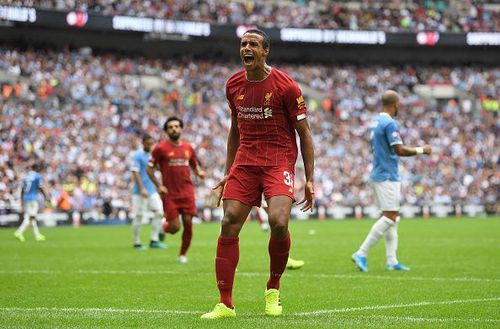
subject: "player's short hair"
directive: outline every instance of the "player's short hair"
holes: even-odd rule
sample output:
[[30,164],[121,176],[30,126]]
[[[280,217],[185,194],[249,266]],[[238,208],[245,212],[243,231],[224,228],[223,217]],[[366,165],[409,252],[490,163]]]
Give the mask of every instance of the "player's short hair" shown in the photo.
[[166,131],[167,129],[168,123],[170,123],[172,121],[178,121],[180,125],[181,128],[183,128],[183,121],[177,117],[176,116],[172,116],[170,117],[166,120],[166,121],[163,126],[163,130]]
[[146,133],[143,133],[142,136],[142,141],[143,143],[150,139],[154,139],[153,138],[150,134]]
[[32,170],[37,172],[41,170],[42,168],[42,164],[37,162],[35,162],[31,164],[31,168]]
[[384,92],[381,99],[383,107],[384,106],[390,106],[396,104],[399,99],[399,97],[398,93],[393,90],[388,90]]
[[270,45],[270,40],[267,34],[263,31],[259,29],[250,29],[243,33],[243,35],[250,33],[261,35],[263,38],[262,44],[264,49],[269,49]]

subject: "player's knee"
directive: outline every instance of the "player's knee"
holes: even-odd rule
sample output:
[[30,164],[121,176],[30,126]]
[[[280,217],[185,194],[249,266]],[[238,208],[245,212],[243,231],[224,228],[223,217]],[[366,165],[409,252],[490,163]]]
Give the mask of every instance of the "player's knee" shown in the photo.
[[135,224],[141,224],[142,222],[142,218],[143,220],[142,216],[136,215],[132,216],[131,215],[132,221],[132,223]]
[[284,207],[280,207],[275,209],[269,210],[269,222],[282,223],[287,223],[289,219],[290,215],[290,214],[289,210]]
[[230,210],[226,210],[222,220],[222,225],[225,226],[231,226],[240,224],[241,220],[240,216],[237,213]]
[[243,221],[238,217],[234,215],[231,215],[231,213],[226,213],[223,218],[221,222],[221,234],[227,236],[238,236],[239,233],[243,224]]
[[276,223],[270,224],[271,229],[271,233],[275,236],[280,236],[278,237],[284,236],[286,235],[288,231],[288,227],[287,223],[277,222],[279,223]]
[[173,234],[177,233],[180,229],[180,225],[179,223],[174,221],[175,222],[171,222],[169,226],[169,232]]

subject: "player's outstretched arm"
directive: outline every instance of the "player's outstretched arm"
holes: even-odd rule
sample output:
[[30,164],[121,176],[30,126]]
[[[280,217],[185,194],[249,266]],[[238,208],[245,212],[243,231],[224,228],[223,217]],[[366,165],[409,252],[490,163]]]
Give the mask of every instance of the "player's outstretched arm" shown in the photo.
[[426,154],[427,155],[432,153],[432,149],[430,145],[425,145],[422,147],[412,147],[401,144],[392,145],[395,152],[398,156],[402,156],[406,157],[418,155],[422,154]]
[[297,204],[303,204],[300,210],[304,211],[313,210],[314,204],[314,146],[311,131],[308,123],[306,118],[295,122],[295,129],[297,130],[300,140],[300,146],[304,165],[306,180],[305,184],[304,199]]

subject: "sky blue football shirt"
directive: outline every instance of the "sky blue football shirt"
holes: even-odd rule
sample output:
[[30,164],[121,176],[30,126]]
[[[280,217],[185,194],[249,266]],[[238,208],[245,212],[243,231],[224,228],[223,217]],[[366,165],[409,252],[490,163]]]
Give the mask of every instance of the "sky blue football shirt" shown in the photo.
[[[141,149],[134,152],[132,158],[131,171],[138,172],[141,180],[149,196],[156,192],[156,188],[154,184],[148,175],[146,169],[151,156],[151,154]],[[140,188],[134,180],[133,194],[140,194]]]
[[37,201],[38,195],[38,191],[40,187],[41,183],[41,179],[42,179],[40,174],[34,171],[30,171],[24,178],[22,183],[23,195],[23,201]]
[[388,181],[400,181],[398,162],[399,158],[392,146],[398,144],[403,144],[400,134],[398,123],[388,114],[382,111],[375,119],[371,126],[370,141],[374,158],[373,166],[370,178],[377,182]]

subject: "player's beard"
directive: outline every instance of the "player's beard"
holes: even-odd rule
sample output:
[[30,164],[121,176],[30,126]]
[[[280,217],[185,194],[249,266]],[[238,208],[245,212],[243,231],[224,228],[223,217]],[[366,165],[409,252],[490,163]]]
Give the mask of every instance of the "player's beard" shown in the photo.
[[175,142],[177,142],[178,141],[180,137],[180,133],[172,133],[168,135],[170,139],[171,140]]

